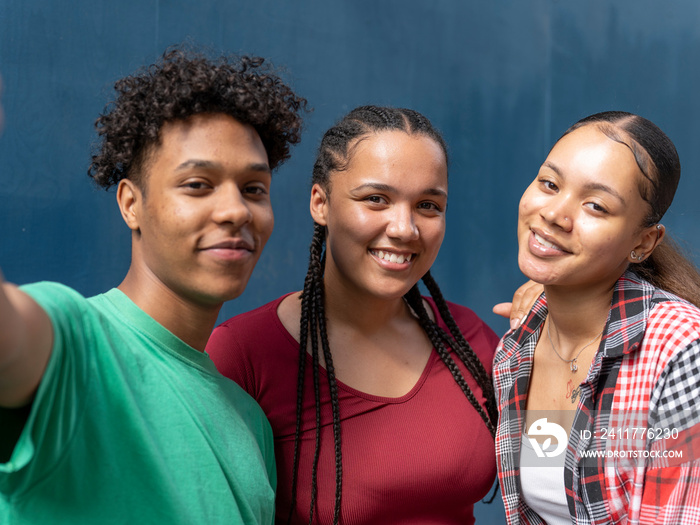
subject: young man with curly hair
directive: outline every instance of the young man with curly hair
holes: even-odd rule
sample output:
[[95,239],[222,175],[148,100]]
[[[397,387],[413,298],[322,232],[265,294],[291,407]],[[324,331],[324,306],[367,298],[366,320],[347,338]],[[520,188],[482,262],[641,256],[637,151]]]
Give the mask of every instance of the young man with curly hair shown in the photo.
[[[173,49],[152,67],[116,82],[117,97],[96,123],[101,140],[88,173],[105,189],[117,185],[117,202],[132,236],[132,262],[120,286],[89,299],[57,283],[40,283],[19,287],[0,282],[0,415],[4,446],[0,446],[0,522],[4,524],[273,523],[275,471],[271,430],[260,408],[236,384],[220,375],[203,350],[223,302],[241,294],[274,225],[269,195],[272,170],[289,157],[289,144],[299,142],[304,102],[257,58],[215,60]],[[12,415],[20,424],[9,425]]]

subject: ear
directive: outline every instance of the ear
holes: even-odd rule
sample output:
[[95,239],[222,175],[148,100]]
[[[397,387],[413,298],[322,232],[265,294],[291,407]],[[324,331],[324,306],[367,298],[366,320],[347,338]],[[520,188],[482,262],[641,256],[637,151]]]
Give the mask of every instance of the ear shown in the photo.
[[140,190],[134,182],[128,179],[122,179],[118,185],[116,197],[121,214],[128,227],[135,232],[139,231],[139,219],[143,196]]
[[318,184],[314,184],[311,191],[310,204],[310,212],[312,217],[315,222],[322,226],[327,226],[328,206],[328,196],[325,190]]
[[[643,229],[640,235],[639,242],[628,256],[628,260],[632,263],[639,263],[648,258],[654,250],[660,243],[663,239],[665,235],[665,226],[658,224]],[[633,256],[632,253],[641,258],[641,260]]]

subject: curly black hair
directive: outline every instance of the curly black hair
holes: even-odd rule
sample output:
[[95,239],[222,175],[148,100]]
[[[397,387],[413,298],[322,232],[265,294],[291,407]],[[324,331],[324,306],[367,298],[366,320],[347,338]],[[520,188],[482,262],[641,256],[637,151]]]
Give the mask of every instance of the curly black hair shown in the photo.
[[128,178],[141,185],[143,165],[153,147],[159,144],[161,127],[169,121],[184,120],[196,114],[209,113],[227,114],[242,123],[251,125],[257,131],[267,152],[270,168],[274,169],[290,156],[289,145],[300,142],[302,123],[300,111],[306,109],[307,101],[294,93],[260,57],[221,57],[212,60],[197,52],[183,50],[176,47],[166,50],[160,61],[115,83],[116,100],[107,105],[95,124],[100,140],[96,146],[88,172],[97,184],[107,189]]

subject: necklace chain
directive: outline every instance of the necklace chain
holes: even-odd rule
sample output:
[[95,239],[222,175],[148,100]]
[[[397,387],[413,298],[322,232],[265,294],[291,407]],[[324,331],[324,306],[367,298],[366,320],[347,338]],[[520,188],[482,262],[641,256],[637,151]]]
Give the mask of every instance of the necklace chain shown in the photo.
[[569,360],[565,359],[560,355],[555,346],[552,340],[550,332],[550,326],[551,322],[547,322],[547,333],[550,344],[556,355],[563,361],[570,364],[570,369],[573,374],[578,370],[577,361],[578,358],[585,348],[589,346],[601,336],[605,328],[591,340],[582,347],[576,355],[575,357]]

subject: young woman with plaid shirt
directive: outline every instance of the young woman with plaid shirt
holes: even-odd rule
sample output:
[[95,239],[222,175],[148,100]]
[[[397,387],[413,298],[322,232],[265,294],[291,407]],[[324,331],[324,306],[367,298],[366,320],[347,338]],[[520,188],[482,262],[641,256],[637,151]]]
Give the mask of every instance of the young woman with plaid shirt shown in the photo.
[[[518,230],[519,266],[526,276],[544,286],[544,292],[521,325],[504,336],[494,358],[494,380],[500,413],[496,441],[499,476],[508,523],[549,524],[655,523],[694,524],[700,520],[700,463],[698,459],[700,419],[700,308],[700,277],[694,267],[669,243],[660,220],[672,201],[680,176],[680,164],[674,145],[658,127],[644,118],[624,112],[605,112],[580,120],[556,143],[520,202]],[[566,446],[555,447],[556,426],[567,432]],[[562,461],[542,467],[557,455]]]

